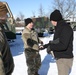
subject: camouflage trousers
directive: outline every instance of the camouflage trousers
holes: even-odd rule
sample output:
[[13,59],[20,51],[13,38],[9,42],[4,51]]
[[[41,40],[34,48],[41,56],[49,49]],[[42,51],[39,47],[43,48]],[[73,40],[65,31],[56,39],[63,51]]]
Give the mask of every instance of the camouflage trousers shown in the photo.
[[26,49],[25,48],[25,53],[26,61],[28,68],[28,75],[35,75],[36,71],[37,73],[41,65],[41,58],[39,52],[34,50]]
[[5,73],[3,63],[1,57],[0,58],[0,75],[5,75]]

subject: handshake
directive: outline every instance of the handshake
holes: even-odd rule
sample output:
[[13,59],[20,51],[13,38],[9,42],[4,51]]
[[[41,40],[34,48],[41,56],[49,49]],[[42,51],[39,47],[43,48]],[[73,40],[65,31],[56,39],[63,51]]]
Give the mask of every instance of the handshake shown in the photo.
[[45,45],[40,45],[39,48],[39,50],[41,50],[45,49],[44,46]]
[[42,43],[39,47],[39,49],[42,50],[46,48],[48,48],[49,45],[49,49],[51,44],[55,44],[59,43],[59,38],[56,39],[52,41],[49,41],[49,43],[44,45]]
[[48,54],[52,54],[53,56],[53,52],[50,46],[52,45],[50,44],[58,44],[59,42],[59,38],[55,39],[57,40],[49,41],[49,43],[44,45],[42,43],[39,47],[39,50],[44,50],[42,49],[48,48],[46,50]]
[[42,41],[40,43],[39,50],[42,50],[48,47],[48,44],[46,44],[44,45]]
[[44,44],[46,45],[41,45],[39,46],[39,50],[42,50],[48,47],[48,44]]
[[49,43],[44,45],[43,44],[39,46],[39,50],[44,50],[46,48],[48,49],[46,50],[49,55],[51,51],[50,52],[50,47]]
[[43,49],[48,48],[46,50],[48,54],[52,54],[50,55],[54,56],[53,53],[53,51],[51,49],[49,44],[44,44],[46,45],[41,45],[39,46],[39,50],[45,50]]

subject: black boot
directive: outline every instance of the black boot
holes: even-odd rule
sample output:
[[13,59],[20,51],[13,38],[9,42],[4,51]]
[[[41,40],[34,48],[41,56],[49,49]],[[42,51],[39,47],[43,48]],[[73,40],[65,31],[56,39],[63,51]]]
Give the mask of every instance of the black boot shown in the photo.
[[35,72],[35,75],[39,75],[38,72]]

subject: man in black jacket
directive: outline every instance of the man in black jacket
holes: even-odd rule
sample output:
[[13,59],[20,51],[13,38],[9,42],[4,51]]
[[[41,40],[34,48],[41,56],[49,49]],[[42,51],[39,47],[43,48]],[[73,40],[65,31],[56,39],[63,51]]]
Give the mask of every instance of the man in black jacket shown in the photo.
[[46,47],[50,46],[50,49],[47,50],[48,54],[50,51],[53,51],[54,57],[56,58],[56,62],[58,70],[58,75],[69,75],[69,73],[72,67],[73,61],[73,31],[70,25],[67,24],[63,19],[61,14],[59,10],[55,10],[51,13],[50,18],[50,20],[53,26],[55,26],[55,30],[54,37],[53,41],[57,39],[58,39],[58,42],[54,43],[51,42],[51,40],[48,44],[44,45],[44,48],[48,48]]

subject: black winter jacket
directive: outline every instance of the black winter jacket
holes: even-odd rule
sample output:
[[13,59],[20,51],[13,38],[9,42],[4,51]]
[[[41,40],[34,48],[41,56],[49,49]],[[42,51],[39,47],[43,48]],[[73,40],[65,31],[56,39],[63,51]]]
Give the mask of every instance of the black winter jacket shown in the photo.
[[58,22],[56,28],[55,26],[54,40],[58,38],[59,38],[59,43],[55,44],[52,44],[51,42],[50,46],[54,53],[56,59],[57,58],[73,58],[73,31],[70,25],[69,25],[63,20]]

